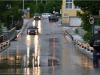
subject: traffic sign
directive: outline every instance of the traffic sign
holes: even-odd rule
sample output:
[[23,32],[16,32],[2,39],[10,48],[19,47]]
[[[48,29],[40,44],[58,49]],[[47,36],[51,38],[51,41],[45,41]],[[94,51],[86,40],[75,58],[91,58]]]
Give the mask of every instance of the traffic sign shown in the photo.
[[90,24],[94,24],[94,18],[92,16],[89,18],[89,22]]

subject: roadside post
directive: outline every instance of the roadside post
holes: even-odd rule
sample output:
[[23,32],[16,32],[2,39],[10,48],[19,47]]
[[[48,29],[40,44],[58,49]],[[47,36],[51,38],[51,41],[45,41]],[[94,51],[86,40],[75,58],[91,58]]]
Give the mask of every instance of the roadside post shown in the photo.
[[94,25],[94,19],[97,18],[95,19],[100,19],[100,15],[91,15],[89,19],[89,22],[92,26],[92,35],[97,33],[97,29],[100,28],[100,26],[97,21]]
[[94,18],[95,17],[91,16],[90,15],[89,22],[92,26],[92,36],[94,33],[94,24],[93,26],[94,22]]

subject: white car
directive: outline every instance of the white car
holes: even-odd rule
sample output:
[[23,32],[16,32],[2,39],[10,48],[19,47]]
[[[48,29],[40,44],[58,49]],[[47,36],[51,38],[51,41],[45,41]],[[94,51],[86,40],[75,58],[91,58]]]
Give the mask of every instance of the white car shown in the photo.
[[42,13],[42,15],[41,15],[43,19],[48,19],[48,17],[52,14],[50,13]]

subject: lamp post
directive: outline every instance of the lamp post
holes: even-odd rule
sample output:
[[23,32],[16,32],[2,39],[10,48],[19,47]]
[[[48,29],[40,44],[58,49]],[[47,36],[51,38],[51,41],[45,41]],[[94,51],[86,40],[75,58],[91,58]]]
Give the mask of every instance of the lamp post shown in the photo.
[[36,1],[36,6],[37,4],[37,0]]
[[12,26],[13,24],[13,17],[15,16],[11,15],[10,17],[12,17]]
[[24,11],[24,0],[23,1],[23,13]]
[[53,7],[53,14],[55,14],[55,7]]
[[7,9],[10,9],[11,7],[10,3],[9,5],[8,3],[6,6]]

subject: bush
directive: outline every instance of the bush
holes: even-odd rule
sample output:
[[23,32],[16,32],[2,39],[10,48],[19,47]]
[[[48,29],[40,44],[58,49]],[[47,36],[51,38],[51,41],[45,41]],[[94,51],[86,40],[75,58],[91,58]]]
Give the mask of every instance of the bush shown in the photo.
[[0,21],[0,34],[2,31],[2,26],[1,28],[2,25]]
[[21,20],[16,26],[16,30],[20,30],[22,28],[23,24],[23,20]]
[[78,29],[75,29],[75,33],[78,34]]
[[91,34],[91,32],[87,32],[83,37],[83,40],[87,42],[90,38]]

